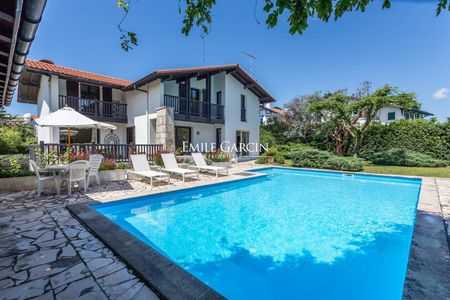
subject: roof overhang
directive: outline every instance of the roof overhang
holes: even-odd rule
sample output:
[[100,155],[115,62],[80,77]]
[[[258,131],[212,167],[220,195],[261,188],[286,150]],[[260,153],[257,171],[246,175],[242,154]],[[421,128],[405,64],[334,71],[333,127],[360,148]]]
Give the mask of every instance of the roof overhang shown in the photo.
[[237,64],[229,65],[203,67],[167,70],[158,70],[138,80],[132,84],[122,89],[125,91],[135,90],[144,85],[158,79],[162,81],[176,80],[177,81],[184,81],[185,79],[195,77],[199,80],[206,78],[207,76],[211,76],[223,72],[231,75],[253,93],[256,95],[261,103],[275,102],[275,100],[261,85],[248,74]]
[[[25,70],[25,74],[30,73],[49,76],[54,75],[58,76],[58,78],[69,80],[95,85],[100,85],[104,87],[108,87],[118,89],[122,89],[124,85],[118,85],[99,80],[95,80],[83,77],[78,76],[74,76],[58,72],[47,70],[43,70],[27,66],[26,65]],[[21,84],[23,83],[21,79]]]
[[0,7],[0,107],[11,105],[13,95],[25,66],[25,61],[34,38],[46,4],[46,0],[1,0],[2,4]]

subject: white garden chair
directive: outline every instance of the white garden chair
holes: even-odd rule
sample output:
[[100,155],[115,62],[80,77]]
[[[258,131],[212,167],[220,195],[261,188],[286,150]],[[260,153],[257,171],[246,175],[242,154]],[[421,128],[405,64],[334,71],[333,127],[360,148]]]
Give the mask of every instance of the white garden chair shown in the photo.
[[211,171],[215,172],[216,176],[217,177],[218,177],[220,172],[223,172],[227,174],[225,175],[229,175],[228,168],[224,167],[215,166],[211,166],[207,165],[206,161],[201,153],[193,153],[195,152],[191,153],[191,154],[193,158],[196,165],[192,167],[195,168],[199,170],[200,171]]
[[58,195],[59,193],[59,185],[57,176],[41,176],[41,172],[45,171],[39,167],[34,160],[29,160],[29,162],[33,171],[34,172],[37,179],[37,192],[38,196],[40,196],[42,192],[45,182],[50,181],[55,181],[55,185]]
[[137,155],[130,155],[131,160],[133,165],[133,171],[129,170],[127,172],[127,178],[128,180],[129,174],[133,174],[141,177],[150,178],[150,183],[152,189],[153,187],[153,181],[163,181],[167,182],[170,187],[170,175],[160,172],[152,170],[149,165],[145,154],[139,154]]
[[71,195],[71,189],[72,183],[77,182],[83,182],[84,190],[86,193],[87,191],[87,178],[86,174],[89,168],[89,162],[85,160],[81,160],[73,162],[69,165],[68,172],[68,176],[64,178],[63,177],[63,182],[66,182],[68,190],[68,195]]
[[183,181],[184,183],[185,179],[185,175],[195,175],[199,180],[199,171],[197,170],[192,170],[180,168],[176,160],[174,153],[162,153],[161,155],[164,165],[164,166],[163,170],[168,172],[172,174],[182,175]]
[[89,168],[87,176],[87,186],[89,186],[90,181],[90,177],[95,177],[98,185],[99,187],[100,185],[99,173],[98,173],[101,163],[104,158],[102,155],[98,154],[93,154],[89,156]]

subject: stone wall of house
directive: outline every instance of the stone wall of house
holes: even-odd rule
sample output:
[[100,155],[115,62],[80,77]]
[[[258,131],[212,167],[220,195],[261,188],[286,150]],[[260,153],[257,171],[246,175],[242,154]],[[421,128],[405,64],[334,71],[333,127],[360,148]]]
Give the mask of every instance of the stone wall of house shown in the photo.
[[172,107],[165,106],[157,108],[156,112],[157,116],[156,121],[156,144],[162,144],[164,150],[173,151],[175,150],[175,135],[174,116],[174,112]]

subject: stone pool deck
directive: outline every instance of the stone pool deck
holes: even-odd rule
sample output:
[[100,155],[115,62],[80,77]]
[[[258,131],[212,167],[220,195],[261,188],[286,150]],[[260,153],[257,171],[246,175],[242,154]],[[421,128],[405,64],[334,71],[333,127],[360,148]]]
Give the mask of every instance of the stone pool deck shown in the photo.
[[[117,199],[169,190],[164,185],[152,189],[142,181],[123,181],[106,183],[100,187],[91,187],[87,193],[76,192],[71,196],[55,196],[52,191],[47,191],[39,198],[34,191],[0,194],[0,299],[154,299],[158,298],[128,267],[94,236],[89,233],[66,209],[66,205],[94,201],[106,202]],[[450,223],[450,179],[424,178],[421,198],[419,204],[404,294],[404,299],[450,299],[450,288],[448,282],[450,275],[448,232],[444,227],[444,222]],[[242,170],[261,166],[250,163],[242,163],[233,168],[233,176],[216,178],[202,173],[200,182],[185,182],[175,181],[170,190],[243,178]]]

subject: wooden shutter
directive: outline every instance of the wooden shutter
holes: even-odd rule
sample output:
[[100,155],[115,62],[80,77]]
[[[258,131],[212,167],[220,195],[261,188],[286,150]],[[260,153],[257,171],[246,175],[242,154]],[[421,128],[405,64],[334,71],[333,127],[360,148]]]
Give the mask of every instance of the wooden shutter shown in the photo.
[[66,90],[67,96],[74,97],[79,97],[79,91],[78,82],[74,81],[67,80],[66,83]]
[[102,94],[103,98],[102,97],[103,101],[109,102],[112,102],[112,88],[107,87],[103,87],[103,89],[101,90],[103,90]]

